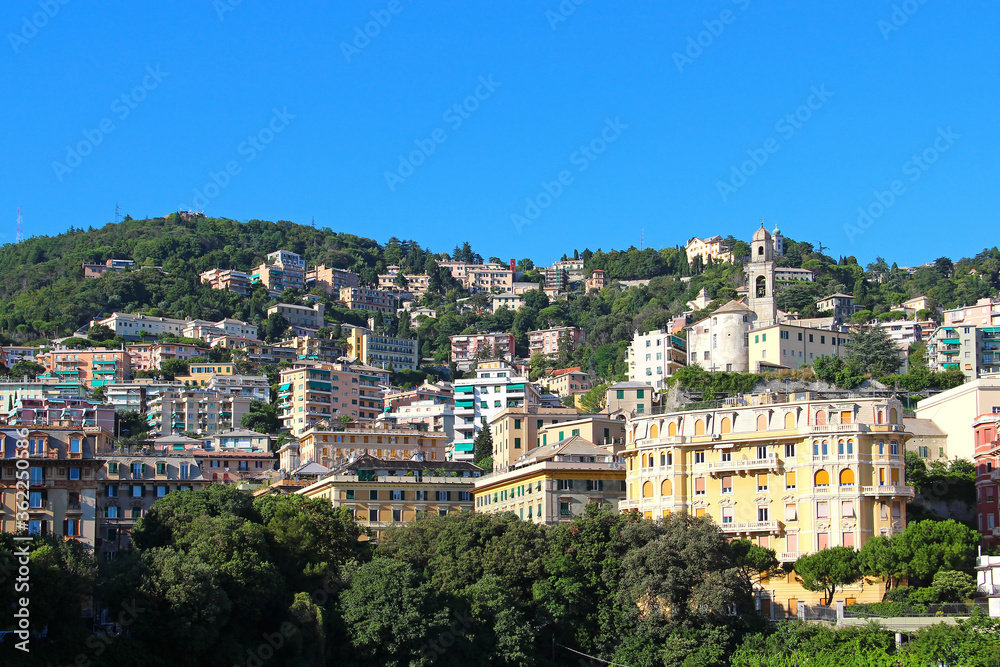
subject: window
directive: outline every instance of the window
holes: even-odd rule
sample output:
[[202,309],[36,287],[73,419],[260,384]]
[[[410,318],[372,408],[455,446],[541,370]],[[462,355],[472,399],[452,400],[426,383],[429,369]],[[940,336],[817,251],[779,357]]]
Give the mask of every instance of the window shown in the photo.
[[70,438],[70,453],[77,454],[81,453],[81,442],[80,438]]
[[767,491],[769,487],[767,474],[757,474],[757,491]]
[[706,479],[703,477],[699,477],[695,479],[695,495],[706,495]]
[[572,480],[565,479],[558,480],[558,491],[567,491],[572,490]]
[[156,462],[156,475],[164,475],[166,472],[166,464],[163,462]]
[[369,491],[369,500],[378,500],[378,491],[374,489],[370,490]]
[[603,480],[587,480],[587,491],[603,491]]
[[41,491],[31,491],[29,494],[29,509],[39,509],[44,506],[43,495]]
[[797,503],[787,503],[785,506],[785,521],[797,521]]
[[81,472],[81,468],[77,467],[69,467],[69,480],[80,480]]
[[571,505],[569,501],[561,501],[560,504],[560,516],[571,516]]
[[624,390],[616,390],[616,398],[620,400],[624,400]]
[[369,515],[368,520],[371,522],[377,522],[379,519],[379,513],[378,509],[369,509],[368,512]]
[[757,521],[762,522],[769,521],[769,511],[768,507],[759,506],[757,509]]
[[436,491],[436,501],[451,501],[451,492],[447,491]]
[[165,486],[156,486],[156,498],[164,498],[169,488]]
[[785,485],[786,489],[795,489],[797,480],[795,471],[788,471],[785,475]]
[[898,442],[894,440],[890,442],[890,454],[895,456],[899,456],[899,446]]
[[722,507],[721,510],[722,524],[729,524],[733,523],[734,511],[732,507]]
[[784,458],[795,458],[795,444],[794,443],[790,444],[784,444]]
[[702,449],[702,451],[695,451],[695,458],[694,462],[697,464],[701,463],[705,463],[705,453]]
[[43,483],[44,476],[43,475],[43,468],[39,467],[31,467],[29,470],[29,479],[31,485],[39,485]]
[[143,485],[133,485],[131,488],[131,496],[134,498],[141,498],[144,494],[144,489]]
[[392,509],[392,522],[398,522],[402,521],[402,511],[398,509]]
[[723,451],[721,454],[721,461],[724,462],[731,462],[732,460],[732,452],[730,451]]
[[733,494],[733,479],[732,475],[728,475],[721,478],[721,492],[724,494]]
[[130,511],[130,518],[134,519],[138,519],[142,517],[142,507],[132,507]]
[[391,500],[399,501],[404,500],[404,492],[401,490],[391,490]]
[[829,519],[829,503],[826,501],[821,501],[816,503],[816,515],[817,519]]
[[854,509],[854,504],[852,500],[842,500],[841,514],[842,518],[852,518],[855,516]]
[[108,463],[108,474],[114,475],[118,474],[118,463],[113,461]]
[[180,466],[180,479],[184,480],[189,479],[189,472],[190,466],[186,463],[182,463]]
[[767,446],[757,446],[756,449],[758,459],[767,459]]
[[[131,466],[131,474],[133,478],[141,478],[143,475],[143,463],[133,463]],[[214,464],[218,463],[213,461],[213,465]]]
[[118,512],[119,508],[116,506],[109,506],[104,509],[105,518],[116,519],[118,518]]

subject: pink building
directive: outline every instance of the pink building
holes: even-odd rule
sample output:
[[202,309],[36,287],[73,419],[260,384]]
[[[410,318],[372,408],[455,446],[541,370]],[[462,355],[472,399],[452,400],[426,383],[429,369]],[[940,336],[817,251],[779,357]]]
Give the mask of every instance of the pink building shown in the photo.
[[453,390],[447,386],[426,382],[418,387],[388,393],[383,396],[383,409],[390,412],[419,401],[430,401],[434,404],[454,405],[454,399]]
[[548,358],[555,358],[559,356],[560,346],[564,340],[568,344],[569,351],[573,351],[583,343],[585,339],[582,329],[575,327],[557,327],[549,329],[528,332],[529,342],[529,354],[537,352]]
[[193,357],[206,354],[207,348],[200,348],[193,345],[173,343],[147,343],[143,344],[129,344],[126,349],[131,359],[132,370],[156,370],[160,368],[163,361],[173,359],[187,360]]
[[502,357],[506,358],[513,354],[515,347],[514,335],[510,333],[478,333],[471,335],[459,335],[451,336],[451,360],[457,364],[467,366],[477,359],[484,358],[497,358]]
[[976,469],[976,487],[978,530],[982,536],[983,546],[989,548],[996,546],[1000,541],[1000,524],[998,524],[998,509],[1000,509],[1000,498],[998,498],[998,481],[1000,481],[1000,470],[997,466],[1000,452],[1000,438],[998,438],[998,424],[1000,424],[1000,414],[985,414],[979,416],[974,423],[974,461]]

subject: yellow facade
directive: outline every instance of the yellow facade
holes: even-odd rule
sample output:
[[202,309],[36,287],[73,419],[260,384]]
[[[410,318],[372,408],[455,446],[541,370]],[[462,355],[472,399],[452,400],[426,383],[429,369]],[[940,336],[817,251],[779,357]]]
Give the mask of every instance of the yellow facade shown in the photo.
[[[914,493],[904,480],[904,450],[909,434],[904,431],[901,403],[892,398],[864,398],[806,394],[748,396],[717,408],[634,417],[627,425],[626,463],[627,469],[627,500],[621,507],[653,520],[677,511],[712,518],[728,536],[747,539],[774,550],[784,564],[833,545],[860,548],[872,535],[901,533],[905,526],[905,503]],[[778,598],[819,600],[818,596],[786,582],[792,588],[775,593]]]

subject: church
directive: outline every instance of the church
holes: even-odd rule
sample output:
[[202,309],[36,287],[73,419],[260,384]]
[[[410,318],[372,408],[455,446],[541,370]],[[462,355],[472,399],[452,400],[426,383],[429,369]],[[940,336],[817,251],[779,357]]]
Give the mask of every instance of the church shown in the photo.
[[794,315],[778,310],[775,291],[776,277],[776,240],[762,224],[751,240],[751,255],[746,265],[748,295],[726,303],[701,320],[687,327],[688,365],[698,365],[709,371],[744,372],[760,372],[770,369],[793,369],[810,365],[821,356],[844,356],[850,337],[849,329],[838,325],[834,318],[796,319]]

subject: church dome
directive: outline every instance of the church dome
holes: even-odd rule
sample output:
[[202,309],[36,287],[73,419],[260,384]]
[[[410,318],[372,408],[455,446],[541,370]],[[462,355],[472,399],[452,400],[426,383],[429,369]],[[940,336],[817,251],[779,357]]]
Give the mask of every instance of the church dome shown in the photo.
[[780,229],[777,227],[776,226],[772,232],[773,237],[774,236],[779,236],[780,234]]
[[766,241],[771,239],[771,234],[764,228],[762,223],[761,228],[756,231],[753,236],[753,241]]

